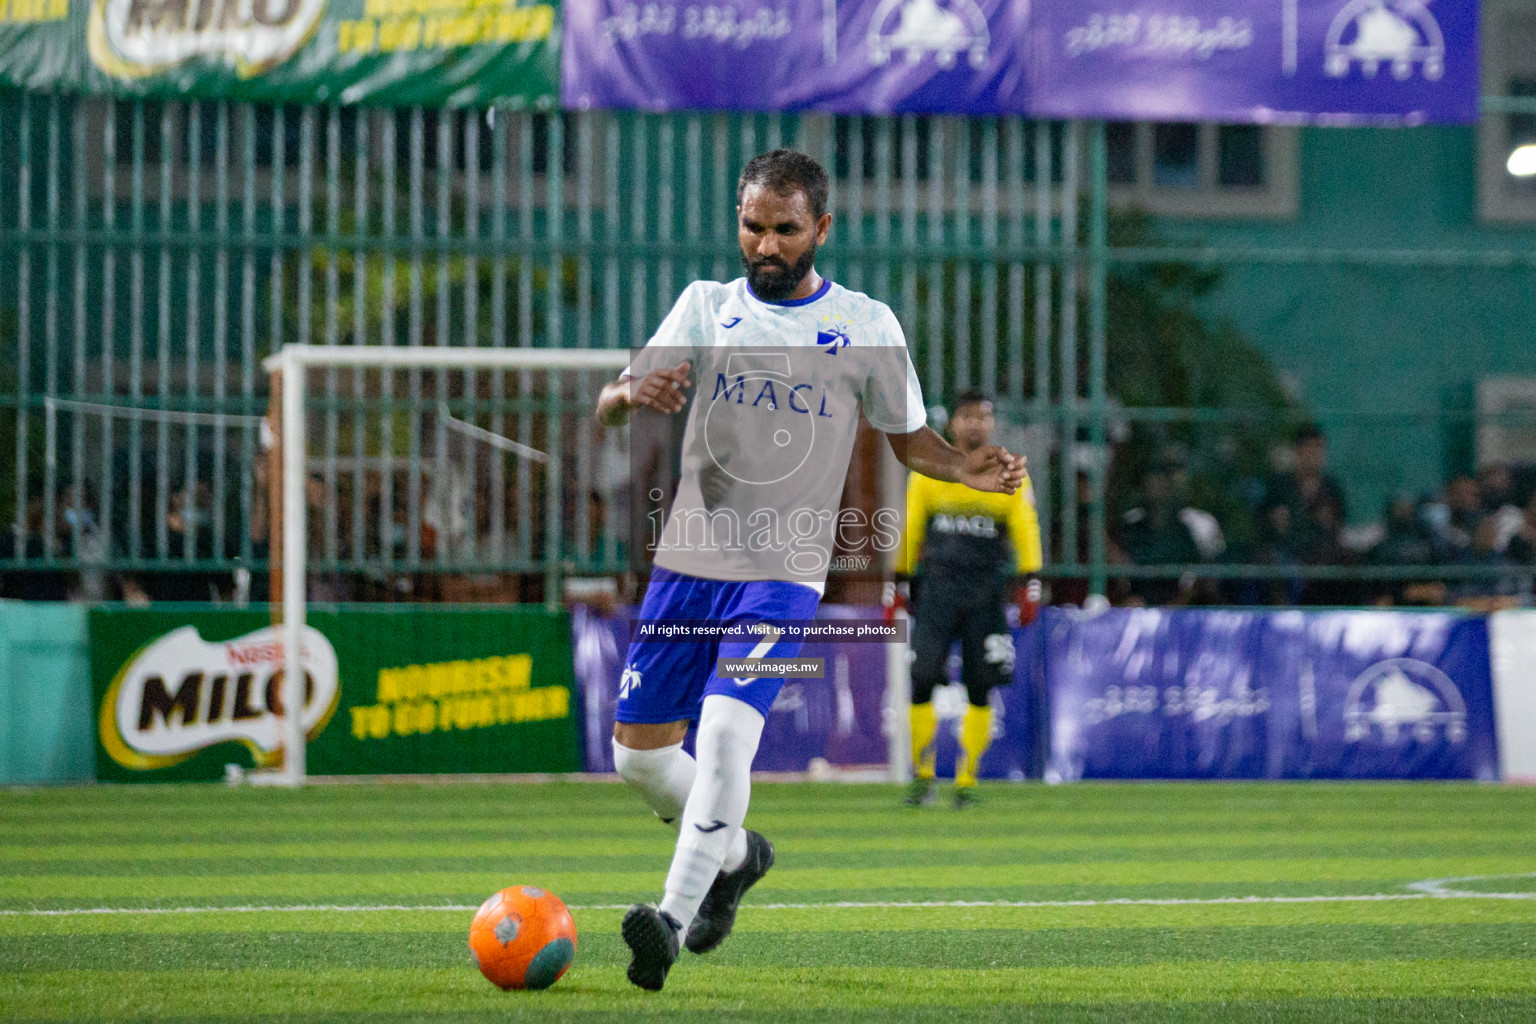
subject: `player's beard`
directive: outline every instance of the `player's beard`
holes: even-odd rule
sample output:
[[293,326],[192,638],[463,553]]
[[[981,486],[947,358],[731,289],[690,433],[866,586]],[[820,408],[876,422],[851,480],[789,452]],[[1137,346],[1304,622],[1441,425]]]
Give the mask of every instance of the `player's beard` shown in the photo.
[[763,300],[771,302],[781,302],[788,299],[813,267],[817,248],[813,242],[792,266],[775,257],[770,257],[750,262],[744,253],[741,259],[745,268],[748,283],[754,295]]

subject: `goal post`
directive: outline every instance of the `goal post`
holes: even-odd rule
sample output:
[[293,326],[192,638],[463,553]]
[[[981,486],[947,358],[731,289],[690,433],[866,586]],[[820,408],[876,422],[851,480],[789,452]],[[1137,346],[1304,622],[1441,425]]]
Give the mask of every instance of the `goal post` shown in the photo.
[[[598,349],[462,348],[429,346],[335,346],[287,345],[264,362],[264,369],[271,375],[281,421],[276,440],[281,447],[281,483],[274,490],[280,497],[275,510],[281,520],[280,556],[274,559],[274,579],[280,565],[283,657],[283,768],[270,781],[291,786],[302,785],[306,775],[303,717],[304,693],[302,638],[306,621],[309,529],[307,500],[309,437],[308,425],[308,374],[315,369],[472,371],[477,370],[576,370],[618,372],[631,362],[628,350]],[[544,466],[551,483],[557,484],[564,468],[557,449]],[[557,485],[546,493],[558,493]]]
[[[603,459],[627,462],[612,494],[644,491],[654,503],[666,491],[650,485],[674,472],[675,440],[631,427],[618,434],[602,432],[593,418],[599,389],[632,362],[630,350],[293,344],[263,361],[271,381],[269,478],[272,604],[281,646],[281,770],[251,775],[251,782],[300,787],[306,778],[306,629],[312,586],[326,593],[326,572],[415,575],[443,596],[475,572],[521,579],[514,602],[536,596],[541,572],[545,604],[559,606],[561,573],[576,564],[598,574],[618,565],[641,572],[649,519],[638,499],[597,500]],[[909,699],[905,645],[892,645],[883,661],[883,712],[891,777],[901,780],[907,771],[906,703]],[[448,477],[454,477],[461,529],[467,500],[468,538],[445,529]],[[904,473],[882,473],[880,491],[904,490]],[[432,551],[424,539],[428,505],[437,500]],[[486,526],[491,507],[506,518]]]

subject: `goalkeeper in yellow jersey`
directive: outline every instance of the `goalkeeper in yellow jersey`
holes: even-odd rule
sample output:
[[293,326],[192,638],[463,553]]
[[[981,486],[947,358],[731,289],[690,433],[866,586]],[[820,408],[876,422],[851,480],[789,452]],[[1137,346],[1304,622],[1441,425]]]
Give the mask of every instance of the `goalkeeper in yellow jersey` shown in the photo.
[[[1017,593],[1022,623],[1032,620],[1039,606],[1040,584],[1033,576],[1042,566],[1041,541],[1032,488],[1027,477],[1014,495],[982,493],[960,484],[941,482],[913,473],[908,479],[906,529],[895,563],[898,580],[912,576],[910,595],[899,595],[911,602],[914,617],[911,716],[914,774],[905,802],[912,806],[930,803],[934,798],[934,742],[936,723],[932,699],[935,688],[946,684],[945,666],[953,640],[961,642],[962,678],[969,700],[960,734],[961,756],[956,766],[954,804],[958,809],[974,803],[977,766],[990,741],[992,714],[988,699],[991,688],[1010,683],[1016,654],[1005,613],[1006,602]],[[993,403],[984,392],[969,390],[959,396],[949,425],[955,448],[966,453],[989,444],[994,425]]]

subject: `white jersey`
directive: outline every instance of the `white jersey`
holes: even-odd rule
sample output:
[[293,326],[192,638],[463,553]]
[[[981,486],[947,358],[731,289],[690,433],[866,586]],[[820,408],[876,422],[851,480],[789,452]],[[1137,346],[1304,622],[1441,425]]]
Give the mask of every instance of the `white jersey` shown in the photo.
[[[827,281],[807,299],[772,304],[755,297],[744,278],[725,284],[703,281],[690,285],[624,375],[636,376],[689,361],[691,382],[678,490],[656,549],[655,565],[688,575],[721,580],[784,580],[804,583],[822,592],[837,534],[837,519],[860,414],[880,431],[905,435],[926,424],[922,395],[899,322],[885,304]],[[899,533],[899,521],[882,525]]]

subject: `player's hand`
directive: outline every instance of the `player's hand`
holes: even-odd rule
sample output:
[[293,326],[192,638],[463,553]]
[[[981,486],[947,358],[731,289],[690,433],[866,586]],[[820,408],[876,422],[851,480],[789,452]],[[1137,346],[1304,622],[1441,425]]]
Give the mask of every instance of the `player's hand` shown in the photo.
[[632,408],[649,408],[668,415],[681,411],[686,403],[686,390],[690,385],[688,378],[690,363],[686,361],[673,368],[653,371],[640,378],[628,378],[629,384],[628,402]]
[[1038,615],[1040,609],[1043,592],[1042,584],[1038,579],[1030,578],[1018,587],[1015,596],[1019,614],[1019,622],[1020,626],[1026,626],[1033,622]]
[[1024,456],[1011,454],[999,446],[984,446],[967,453],[959,475],[959,482],[979,491],[1013,494],[1024,481],[1026,460]]

